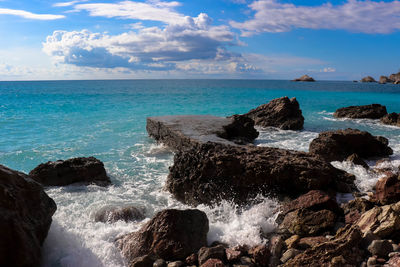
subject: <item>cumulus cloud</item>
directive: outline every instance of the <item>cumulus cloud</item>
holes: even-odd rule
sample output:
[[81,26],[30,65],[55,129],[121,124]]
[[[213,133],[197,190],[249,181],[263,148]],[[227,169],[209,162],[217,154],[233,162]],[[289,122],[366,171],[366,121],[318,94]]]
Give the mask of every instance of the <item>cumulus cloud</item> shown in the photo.
[[334,5],[328,3],[318,6],[299,6],[289,3],[282,3],[278,0],[258,0],[249,5],[250,9],[255,12],[254,17],[251,19],[243,22],[231,21],[230,25],[241,30],[243,36],[248,36],[259,33],[266,32],[286,32],[296,28],[343,30],[372,34],[387,34],[396,31],[400,29],[400,2],[396,0],[391,2],[377,2],[368,0],[364,1],[354,0],[349,0],[343,4],[339,5]]
[[22,17],[27,19],[40,20],[53,20],[65,18],[65,16],[63,15],[43,14],[37,14],[22,10],[9,9],[5,8],[0,8],[0,15],[12,15]]

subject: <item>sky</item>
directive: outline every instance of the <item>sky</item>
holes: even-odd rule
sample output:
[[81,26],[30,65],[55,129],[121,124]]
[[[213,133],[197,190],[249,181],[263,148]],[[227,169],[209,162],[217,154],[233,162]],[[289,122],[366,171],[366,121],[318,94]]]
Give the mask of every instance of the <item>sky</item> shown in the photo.
[[310,1],[262,0],[202,0],[182,1],[144,0],[111,1],[103,0],[77,0],[62,2],[43,0],[0,0],[0,80],[59,80],[82,79],[120,79],[197,78],[272,79],[291,79],[307,74],[318,80],[358,80],[369,74],[379,80],[380,76],[400,72],[400,1],[378,1],[366,0],[330,1],[314,0]]

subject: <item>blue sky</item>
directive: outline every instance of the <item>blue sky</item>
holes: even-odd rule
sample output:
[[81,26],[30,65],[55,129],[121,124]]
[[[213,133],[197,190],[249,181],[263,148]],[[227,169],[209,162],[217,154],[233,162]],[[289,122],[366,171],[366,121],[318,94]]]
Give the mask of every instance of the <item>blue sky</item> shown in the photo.
[[238,78],[261,79],[289,79],[306,74],[322,80],[354,80],[370,74],[378,79],[380,75],[387,75],[400,71],[400,1],[333,1],[233,0],[171,1],[154,0],[142,1],[107,1],[79,0],[62,2],[43,0],[0,0],[0,80],[104,79],[167,78]]

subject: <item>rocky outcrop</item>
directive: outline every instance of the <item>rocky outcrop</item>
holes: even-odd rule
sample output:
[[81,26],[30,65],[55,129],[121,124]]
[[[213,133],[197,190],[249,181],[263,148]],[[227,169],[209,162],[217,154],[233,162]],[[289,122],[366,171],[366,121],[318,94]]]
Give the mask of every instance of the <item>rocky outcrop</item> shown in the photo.
[[353,154],[348,157],[347,157],[346,161],[353,163],[354,165],[358,165],[361,166],[366,169],[369,169],[369,166],[358,154],[354,153]]
[[374,200],[383,205],[390,204],[400,201],[400,174],[393,174],[389,173],[388,175],[378,180],[377,185],[376,183],[375,189]]
[[329,161],[343,161],[349,156],[355,153],[364,158],[375,157],[382,157],[390,155],[394,152],[392,150],[388,145],[388,141],[386,138],[379,136],[373,136],[367,132],[349,128],[344,130],[330,131],[320,133],[317,138],[310,143],[309,152],[315,154],[319,155]]
[[307,75],[304,75],[300,77],[292,80],[293,81],[309,82],[315,82],[315,80],[311,77]]
[[110,184],[110,180],[106,173],[103,162],[93,157],[80,157],[66,160],[51,161],[39,165],[28,174],[31,178],[45,186],[63,186],[75,183],[98,184],[96,185],[105,186]]
[[209,143],[191,149],[178,152],[174,158],[174,164],[170,169],[170,173],[167,179],[166,188],[179,200],[185,203],[196,205],[202,203],[210,204],[223,199],[232,200],[241,203],[260,193],[263,194],[280,193],[294,197],[313,189],[346,191],[350,192],[355,177],[335,168],[319,156],[306,153],[286,150],[275,148],[249,146],[245,147],[233,146],[226,146],[219,144]]
[[380,76],[379,83],[381,84],[392,83],[395,82],[386,76]]
[[132,206],[125,206],[121,207],[117,206],[105,206],[97,211],[94,215],[94,221],[96,222],[113,223],[117,221],[121,220],[126,222],[133,221],[143,220],[145,217],[145,213],[143,209]]
[[147,123],[146,128],[149,135],[159,142],[163,143],[176,151],[188,149],[208,142],[219,143],[227,145],[235,145],[253,141],[258,136],[258,132],[254,128],[254,122],[250,119],[239,116],[233,116],[229,118],[218,117],[207,115],[182,115],[178,116],[171,116],[151,117],[147,118]]
[[365,82],[363,83],[368,82],[376,82],[376,81],[373,77],[369,76],[367,76],[363,78],[362,77],[361,82]]
[[154,218],[146,224],[138,231],[121,237],[116,241],[123,254],[129,262],[138,257],[150,254],[165,260],[185,260],[186,257],[196,252],[202,247],[207,245],[207,235],[209,228],[208,220],[205,213],[196,209],[192,210],[177,210],[171,209],[169,210],[164,210],[156,214]]
[[345,222],[348,224],[352,224],[358,221],[362,214],[368,210],[372,209],[374,205],[373,204],[372,202],[364,198],[362,198],[358,197],[348,202],[341,205],[342,210],[343,209],[345,216]]
[[399,72],[395,74],[391,74],[389,77],[389,79],[393,81],[394,84],[398,84],[399,81],[400,83],[400,72]]
[[283,97],[272,100],[268,103],[251,110],[247,113],[242,115],[243,116],[253,119],[256,125],[264,127],[268,127],[270,126],[279,128],[285,130],[299,130],[303,128],[304,120],[298,101],[294,98]]
[[0,227],[1,231],[0,244],[0,266],[39,266],[41,255],[41,247],[46,237],[52,221],[52,216],[56,210],[56,204],[44,191],[41,185],[32,180],[25,174],[10,169],[4,166],[0,165]]
[[388,114],[383,117],[382,117],[380,121],[384,124],[396,126],[400,127],[400,113],[391,113],[389,114]]
[[337,118],[349,118],[370,119],[379,119],[386,115],[387,113],[386,107],[379,104],[369,104],[371,105],[353,106],[345,107],[337,109],[334,114],[333,116]]

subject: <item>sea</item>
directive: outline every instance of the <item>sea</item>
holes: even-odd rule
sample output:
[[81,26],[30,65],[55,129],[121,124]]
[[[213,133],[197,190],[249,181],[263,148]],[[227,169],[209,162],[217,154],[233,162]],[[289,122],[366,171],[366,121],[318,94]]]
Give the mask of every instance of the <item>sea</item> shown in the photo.
[[[92,81],[40,81],[0,82],[0,163],[14,169],[28,173],[40,163],[83,156],[93,156],[103,161],[113,184],[108,187],[73,185],[62,187],[49,187],[45,189],[48,195],[55,200],[58,207],[42,251],[42,266],[56,267],[61,266],[127,266],[113,242],[117,237],[137,230],[160,210],[171,208],[183,209],[191,208],[175,200],[164,186],[174,155],[169,149],[150,138],[146,131],[146,117],[151,116],[183,114],[207,114],[221,116],[244,113],[275,98],[285,96],[297,98],[305,118],[304,131],[285,131],[273,128],[258,128],[260,135],[254,143],[259,146],[268,146],[308,152],[309,143],[322,131],[349,128],[355,128],[388,138],[394,153],[390,158],[390,166],[395,169],[400,165],[400,127],[382,125],[378,120],[335,119],[332,115],[337,108],[353,105],[377,103],[387,106],[388,112],[400,112],[400,85],[330,81],[305,83],[277,80],[96,80]],[[268,233],[274,230],[279,202],[272,198],[259,196],[247,205],[240,207],[226,201],[212,207],[201,205],[196,207],[206,213],[210,222],[208,242],[220,241],[230,245],[245,244],[252,245],[267,241],[261,237],[260,232]],[[122,221],[110,224],[94,221],[94,212],[108,205],[132,205],[143,208],[146,214],[145,220],[127,223]],[[359,166],[346,162],[331,162],[336,167],[356,175],[356,184],[361,192],[370,192],[380,176]],[[339,201],[347,201],[351,196],[337,196]],[[376,160],[368,160],[368,165],[375,166]]]

